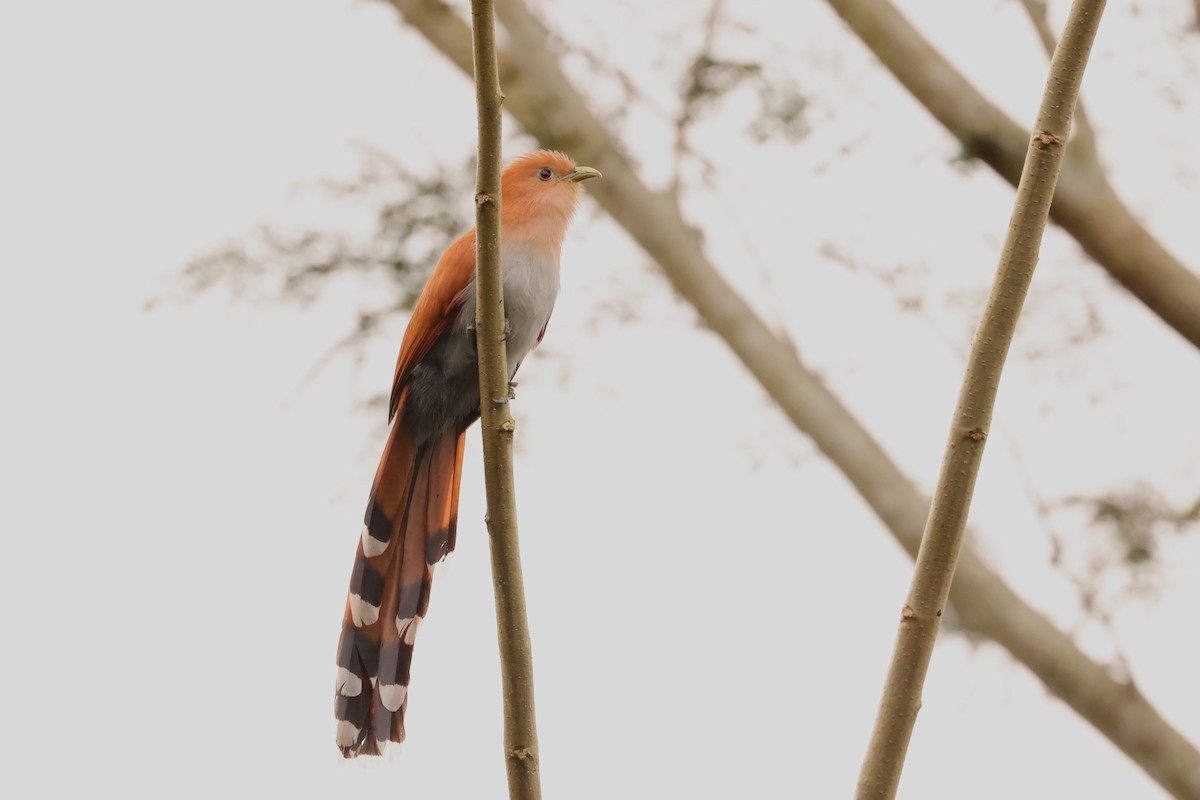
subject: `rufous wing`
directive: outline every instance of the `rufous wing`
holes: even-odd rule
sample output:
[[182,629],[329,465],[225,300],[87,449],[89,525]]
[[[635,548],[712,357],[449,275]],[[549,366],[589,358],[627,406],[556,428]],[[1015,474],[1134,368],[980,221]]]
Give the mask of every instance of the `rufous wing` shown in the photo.
[[389,422],[395,417],[402,392],[413,368],[428,352],[454,321],[462,308],[464,291],[473,279],[475,267],[475,233],[472,229],[452,243],[445,251],[417,302],[403,338],[396,365],[389,405]]

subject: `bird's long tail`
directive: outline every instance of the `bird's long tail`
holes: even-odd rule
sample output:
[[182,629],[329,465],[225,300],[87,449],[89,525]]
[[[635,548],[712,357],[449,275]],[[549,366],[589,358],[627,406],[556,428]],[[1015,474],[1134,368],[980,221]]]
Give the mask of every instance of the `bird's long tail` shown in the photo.
[[379,755],[388,743],[402,743],[413,645],[418,626],[427,612],[434,566],[454,549],[459,488],[465,433],[449,430],[419,445],[405,423],[402,407],[392,426],[374,482],[355,559],[337,656],[336,701],[337,743],[344,756]]

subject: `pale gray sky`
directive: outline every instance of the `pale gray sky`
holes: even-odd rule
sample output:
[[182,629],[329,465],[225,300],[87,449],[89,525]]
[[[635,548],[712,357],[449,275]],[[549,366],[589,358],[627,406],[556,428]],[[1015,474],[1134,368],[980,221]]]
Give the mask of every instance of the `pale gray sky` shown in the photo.
[[[145,310],[190,258],[268,220],[288,229],[349,215],[304,186],[355,170],[355,142],[371,142],[410,161],[461,159],[473,146],[471,85],[386,9],[369,2],[74,3],[8,4],[0,13],[0,260],[0,345],[4,370],[0,585],[0,674],[11,695],[0,722],[5,779],[15,797],[61,797],[112,789],[127,796],[504,797],[500,705],[476,433],[469,439],[458,552],[439,576],[415,658],[409,733],[399,764],[372,769],[343,765],[332,741],[333,658],[353,550],[383,427],[356,405],[387,387],[402,320],[380,337],[361,366],[340,358],[308,385],[306,373],[379,286],[340,282],[307,309],[214,296]],[[521,527],[534,639],[545,792],[548,797],[840,797],[850,794],[875,711],[910,563],[841,477],[778,415],[719,341],[696,327],[637,249],[588,201],[567,240],[561,298],[544,349],[523,367],[518,403]],[[721,164],[716,193],[696,193],[687,204],[723,271],[800,349],[922,488],[933,483],[979,291],[987,285],[1013,193],[982,167],[967,175],[945,168],[955,146],[820,5],[758,3],[735,4],[763,35],[730,34],[724,52],[787,69],[813,99],[813,134],[798,144],[746,145],[751,95],[738,96],[696,132],[696,144]],[[1179,503],[1200,492],[1200,363],[1194,350],[1118,289],[1057,230],[1048,235],[1026,322],[1004,385],[973,513],[977,542],[1028,601],[1073,631],[1079,622],[1070,587],[1053,569],[1012,452],[1047,497],[1148,482]],[[946,637],[936,652],[901,791],[903,798],[1162,797],[1159,788],[997,648]],[[1110,8],[1084,91],[1116,184],[1139,214],[1190,267],[1200,266],[1200,35],[1180,36],[1190,3],[1160,0]],[[1200,548],[1195,536],[1169,544],[1160,600],[1128,605],[1116,619],[1117,638],[1141,690],[1193,741],[1200,741],[1200,652],[1193,646]],[[1023,125],[1033,117],[1045,65],[1015,3],[911,3],[903,5],[929,37]],[[696,34],[679,23],[696,13],[685,3],[558,4],[552,18],[634,72],[645,91],[669,108]],[[622,131],[652,180],[669,174],[669,130],[651,112],[635,108]],[[1020,354],[1062,338],[1059,318],[1083,315],[1088,300],[1101,311],[1106,333],[1099,340],[1035,361]],[[912,266],[930,312],[906,316],[868,269]],[[631,324],[603,318],[605,303],[634,296],[642,317]],[[1112,638],[1085,624],[1078,641],[1099,658],[1112,657]],[[853,271],[818,253],[831,244],[863,268]],[[610,110],[616,95],[596,82],[597,105]],[[977,299],[963,308],[942,306],[951,292]]]

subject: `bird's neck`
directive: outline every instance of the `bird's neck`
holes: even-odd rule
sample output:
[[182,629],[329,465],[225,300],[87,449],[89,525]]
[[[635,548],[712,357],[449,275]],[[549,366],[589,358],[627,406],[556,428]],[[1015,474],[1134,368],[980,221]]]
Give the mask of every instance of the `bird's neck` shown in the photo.
[[535,208],[523,198],[514,198],[515,202],[509,203],[506,198],[502,206],[501,235],[501,246],[537,252],[540,257],[557,265],[565,236],[574,208],[551,203],[541,203]]

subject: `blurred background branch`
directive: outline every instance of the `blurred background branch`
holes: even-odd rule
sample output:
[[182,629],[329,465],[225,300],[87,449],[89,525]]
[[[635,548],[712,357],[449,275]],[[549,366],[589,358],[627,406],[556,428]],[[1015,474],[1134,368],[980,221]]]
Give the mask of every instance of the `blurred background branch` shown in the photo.
[[[1162,246],[1129,209],[1112,188],[1090,148],[1068,151],[1051,211],[1051,219],[1075,238],[1092,259],[1195,347],[1200,347],[1200,279]],[[981,94],[927,42],[888,0],[828,0],[829,4],[910,93],[962,142],[967,154],[986,163],[1015,187],[1025,157],[1026,133]]]

